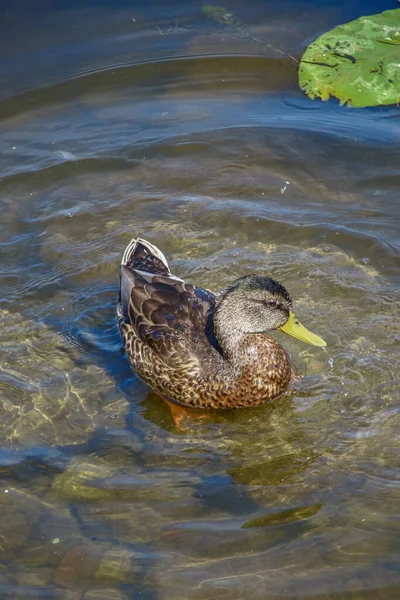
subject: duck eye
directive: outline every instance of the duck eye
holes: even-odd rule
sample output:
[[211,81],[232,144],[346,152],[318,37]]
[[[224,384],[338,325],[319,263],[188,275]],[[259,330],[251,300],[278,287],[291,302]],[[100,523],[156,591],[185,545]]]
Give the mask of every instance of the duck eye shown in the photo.
[[277,302],[272,300],[273,301],[269,301],[265,304],[270,308],[276,308],[277,306]]

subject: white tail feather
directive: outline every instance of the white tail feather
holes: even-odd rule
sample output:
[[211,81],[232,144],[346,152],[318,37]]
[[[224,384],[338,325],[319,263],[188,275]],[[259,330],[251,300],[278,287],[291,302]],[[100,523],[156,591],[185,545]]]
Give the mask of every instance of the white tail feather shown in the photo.
[[143,239],[139,238],[137,239],[132,239],[128,245],[125,250],[121,261],[121,265],[127,265],[128,262],[136,247],[138,243],[142,244],[148,251],[161,261],[167,268],[170,273],[169,268],[167,260],[163,253],[155,246],[149,242]]

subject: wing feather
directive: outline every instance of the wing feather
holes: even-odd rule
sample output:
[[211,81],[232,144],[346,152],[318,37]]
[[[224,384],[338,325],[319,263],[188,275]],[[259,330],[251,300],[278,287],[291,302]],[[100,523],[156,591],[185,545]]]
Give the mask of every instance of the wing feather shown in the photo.
[[209,343],[206,336],[206,329],[210,312],[214,306],[214,295],[210,292],[185,283],[173,276],[145,273],[122,265],[120,270],[121,278],[121,290],[120,299],[121,311],[125,321],[133,327],[138,337],[153,350],[162,361],[169,366],[177,366],[190,363],[192,368],[196,368],[199,344],[203,347]]
[[164,255],[154,246],[142,239],[131,240],[124,253],[120,269],[120,294],[117,312],[119,327],[131,365],[141,379],[175,398],[181,394],[188,380],[199,382],[204,375],[212,372],[216,362],[224,369],[224,361],[214,334],[212,319],[216,298],[212,292],[186,283],[171,273]]

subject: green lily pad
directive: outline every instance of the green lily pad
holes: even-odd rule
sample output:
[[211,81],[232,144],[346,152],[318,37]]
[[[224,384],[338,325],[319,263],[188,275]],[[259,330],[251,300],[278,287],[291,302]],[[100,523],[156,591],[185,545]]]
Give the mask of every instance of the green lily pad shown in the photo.
[[395,104],[400,104],[400,9],[395,9],[358,19],[340,26],[322,35],[307,48],[302,57],[299,69],[299,83],[302,90],[311,98],[326,100],[333,96],[339,99],[341,104],[347,103],[354,107],[360,107]]

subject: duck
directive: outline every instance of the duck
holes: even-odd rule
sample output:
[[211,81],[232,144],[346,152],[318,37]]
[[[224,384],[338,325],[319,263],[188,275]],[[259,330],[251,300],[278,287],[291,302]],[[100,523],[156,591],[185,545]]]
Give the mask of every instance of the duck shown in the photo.
[[325,347],[326,341],[302,325],[293,312],[293,302],[285,287],[272,278],[258,274],[241,276],[217,294],[192,284],[171,273],[166,257],[156,246],[141,238],[130,240],[123,254],[120,267],[120,288],[117,307],[117,321],[126,354],[132,368],[138,377],[166,400],[183,407],[202,409],[232,409],[256,406],[275,399],[284,394],[295,377],[286,351],[268,332],[278,330],[314,346]]

